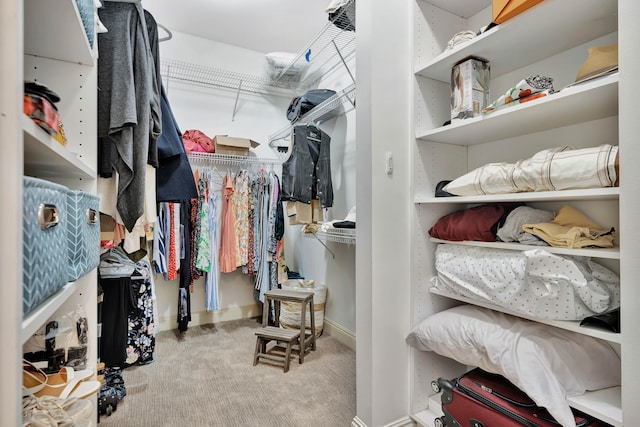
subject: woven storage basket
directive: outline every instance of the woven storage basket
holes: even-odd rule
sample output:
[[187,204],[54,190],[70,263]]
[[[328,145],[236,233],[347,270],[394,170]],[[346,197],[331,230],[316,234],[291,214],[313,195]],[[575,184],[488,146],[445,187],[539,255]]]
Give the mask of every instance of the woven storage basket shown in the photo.
[[[327,294],[327,289],[325,285],[313,282],[313,280],[292,279],[284,281],[281,286],[283,290],[307,292],[314,291],[314,316],[316,337],[322,333],[323,327],[325,306]],[[281,326],[288,329],[300,329],[301,311],[300,303],[286,302],[282,301],[281,305],[279,321]],[[310,331],[310,314],[307,306],[307,311],[305,315],[305,328]]]

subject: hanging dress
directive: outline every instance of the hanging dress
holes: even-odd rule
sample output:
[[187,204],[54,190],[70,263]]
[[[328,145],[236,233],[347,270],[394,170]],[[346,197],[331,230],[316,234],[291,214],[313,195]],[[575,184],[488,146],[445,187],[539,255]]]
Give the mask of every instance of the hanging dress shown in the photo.
[[237,175],[235,181],[235,185],[233,198],[236,222],[235,223],[236,247],[236,266],[241,267],[247,265],[248,261],[249,208],[249,176],[248,171],[242,170]]
[[206,294],[205,307],[207,311],[219,310],[218,288],[219,276],[219,265],[218,258],[220,213],[219,204],[219,196],[213,190],[213,175],[210,174],[208,184],[209,229],[210,255],[210,270],[206,275],[206,281],[205,290]]
[[233,178],[228,174],[224,177],[223,186],[221,238],[219,259],[220,261],[220,271],[225,273],[235,271],[236,267],[236,250],[235,227],[235,220],[232,205],[232,197],[234,192],[233,183]]

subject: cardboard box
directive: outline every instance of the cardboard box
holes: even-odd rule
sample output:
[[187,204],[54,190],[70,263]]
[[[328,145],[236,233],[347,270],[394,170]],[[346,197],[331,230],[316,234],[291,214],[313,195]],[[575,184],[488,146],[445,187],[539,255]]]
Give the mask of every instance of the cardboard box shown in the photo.
[[480,115],[481,111],[489,104],[490,67],[488,61],[480,58],[472,57],[464,59],[452,67],[451,80],[451,119],[452,121],[474,117]]
[[247,156],[249,153],[249,149],[257,147],[260,144],[250,139],[244,138],[232,137],[225,135],[217,135],[214,137],[215,153],[218,154],[223,154],[243,156]]
[[498,24],[502,23],[539,3],[544,0],[493,0],[492,7],[492,21]]

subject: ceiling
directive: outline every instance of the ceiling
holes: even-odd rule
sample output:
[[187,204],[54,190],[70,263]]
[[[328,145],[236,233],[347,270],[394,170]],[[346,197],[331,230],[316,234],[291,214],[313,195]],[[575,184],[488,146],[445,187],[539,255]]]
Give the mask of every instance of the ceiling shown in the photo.
[[143,0],[143,7],[153,15],[157,22],[171,30],[221,42],[265,53],[276,51],[299,52],[328,23],[328,16],[325,10],[331,0],[150,0]]

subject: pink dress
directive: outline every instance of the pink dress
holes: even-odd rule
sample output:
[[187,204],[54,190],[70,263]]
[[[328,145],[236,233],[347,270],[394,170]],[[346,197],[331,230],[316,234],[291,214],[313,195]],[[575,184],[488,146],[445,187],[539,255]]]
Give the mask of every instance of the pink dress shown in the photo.
[[236,271],[236,248],[235,225],[235,219],[232,206],[232,197],[234,192],[233,181],[231,175],[226,175],[223,182],[222,218],[221,221],[221,237],[219,258],[220,266],[220,272],[226,273]]

